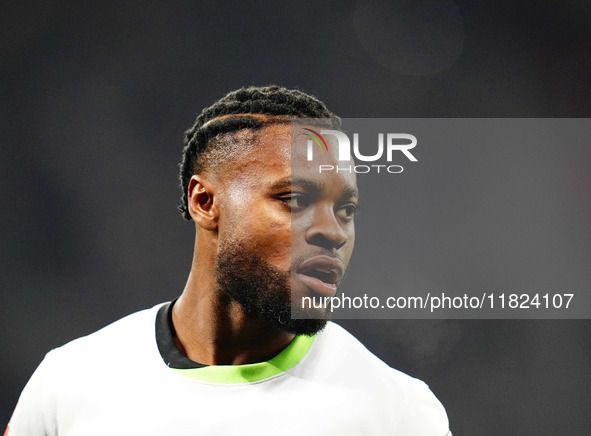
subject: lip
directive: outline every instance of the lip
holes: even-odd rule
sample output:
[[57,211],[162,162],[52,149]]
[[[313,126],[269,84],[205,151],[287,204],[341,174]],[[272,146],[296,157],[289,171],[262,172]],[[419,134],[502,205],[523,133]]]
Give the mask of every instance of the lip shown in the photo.
[[[296,272],[299,280],[304,284],[315,292],[323,296],[331,297],[336,294],[338,284],[341,280],[344,270],[344,265],[339,259],[324,255],[319,255],[308,259],[300,264]],[[314,271],[318,271],[322,272],[325,280],[306,274]]]

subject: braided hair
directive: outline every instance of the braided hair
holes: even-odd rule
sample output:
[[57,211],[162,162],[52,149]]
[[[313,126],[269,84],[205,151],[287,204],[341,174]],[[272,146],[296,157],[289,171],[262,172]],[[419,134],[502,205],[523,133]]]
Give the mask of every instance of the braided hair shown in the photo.
[[262,87],[245,87],[231,92],[211,106],[203,110],[191,128],[185,132],[183,153],[180,168],[180,180],[182,191],[182,202],[179,209],[185,219],[190,220],[187,192],[190,179],[194,175],[214,166],[222,161],[226,161],[233,155],[232,150],[239,152],[256,140],[256,132],[266,125],[280,123],[288,123],[295,118],[326,118],[331,128],[339,128],[341,119],[328,110],[324,104],[316,98],[297,90],[291,90],[275,85]]

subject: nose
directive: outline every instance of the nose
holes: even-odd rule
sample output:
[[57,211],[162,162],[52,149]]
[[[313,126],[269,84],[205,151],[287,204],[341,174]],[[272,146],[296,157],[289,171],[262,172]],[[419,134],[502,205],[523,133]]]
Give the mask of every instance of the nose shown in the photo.
[[349,237],[347,233],[339,222],[331,206],[317,207],[314,213],[311,224],[306,231],[306,241],[310,244],[329,249],[339,249],[346,243]]

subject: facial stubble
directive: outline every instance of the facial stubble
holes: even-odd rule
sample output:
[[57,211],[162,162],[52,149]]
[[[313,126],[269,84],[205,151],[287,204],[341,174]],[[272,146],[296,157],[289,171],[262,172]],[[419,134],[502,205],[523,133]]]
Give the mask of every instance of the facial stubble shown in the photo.
[[312,335],[322,330],[326,325],[328,318],[328,309],[324,312],[311,314],[303,311],[297,301],[293,301],[294,309],[292,314],[291,281],[290,273],[271,265],[251,250],[247,249],[241,242],[235,241],[229,242],[225,241],[221,243],[217,258],[216,273],[217,282],[220,289],[220,298],[227,297],[239,303],[248,317],[255,320],[260,320],[283,331],[299,335]]

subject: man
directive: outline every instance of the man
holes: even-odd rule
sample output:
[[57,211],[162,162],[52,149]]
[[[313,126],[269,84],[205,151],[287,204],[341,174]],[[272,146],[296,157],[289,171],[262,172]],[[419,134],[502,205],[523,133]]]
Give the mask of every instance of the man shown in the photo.
[[292,148],[291,122],[306,117],[306,128],[338,128],[341,121],[318,100],[301,92],[272,86],[244,88],[229,94],[200,114],[194,125],[186,134],[181,171],[183,217],[194,221],[196,233],[191,273],[179,299],[129,316],[97,332],[49,352],[22,393],[9,426],[8,435],[170,435],[199,434],[422,435],[445,436],[449,432],[445,410],[424,383],[388,367],[339,326],[327,322],[327,310],[302,307],[302,297],[333,297],[352,254],[354,239],[354,215],[358,206],[358,193],[354,173],[318,174],[317,165],[335,163],[334,145],[329,153],[317,153],[314,163],[307,160],[303,139]]

